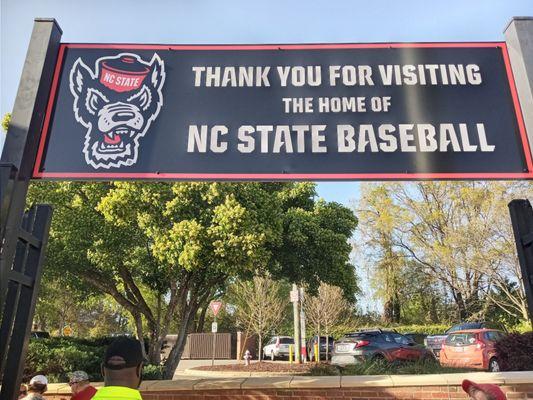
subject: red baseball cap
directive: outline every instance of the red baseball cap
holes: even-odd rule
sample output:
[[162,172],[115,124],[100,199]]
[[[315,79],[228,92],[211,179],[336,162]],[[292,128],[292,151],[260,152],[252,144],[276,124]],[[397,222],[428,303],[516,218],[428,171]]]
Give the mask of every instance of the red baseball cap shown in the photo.
[[490,396],[496,400],[506,400],[506,396],[499,386],[494,384],[478,384],[469,380],[463,380],[462,385],[463,390],[468,394],[471,387],[475,388],[485,393]]

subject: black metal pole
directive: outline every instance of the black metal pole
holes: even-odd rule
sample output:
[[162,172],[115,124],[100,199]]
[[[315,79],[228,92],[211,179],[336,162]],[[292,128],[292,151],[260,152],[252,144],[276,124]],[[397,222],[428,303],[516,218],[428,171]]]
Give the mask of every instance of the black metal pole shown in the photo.
[[35,206],[25,215],[26,197],[35,162],[55,67],[58,55],[62,31],[54,19],[36,19],[34,25],[5,142],[0,161],[0,309],[1,313],[0,336],[0,379],[2,384],[0,396],[2,400],[13,400],[17,398],[31,326],[38,294],[44,254],[51,218],[51,208],[47,206]]
[[533,327],[533,210],[529,201],[520,199],[518,200],[512,200],[508,205],[510,213],[513,229],[517,249],[517,253],[521,269],[523,283],[528,306],[528,313],[530,321]]
[[24,211],[28,187],[35,161],[42,127],[44,119],[55,66],[57,59],[62,32],[55,19],[36,18],[34,25],[21,77],[9,127],[0,160],[1,177],[0,186],[0,204],[2,220],[0,226],[0,305],[3,309],[7,287],[7,277],[12,266]]

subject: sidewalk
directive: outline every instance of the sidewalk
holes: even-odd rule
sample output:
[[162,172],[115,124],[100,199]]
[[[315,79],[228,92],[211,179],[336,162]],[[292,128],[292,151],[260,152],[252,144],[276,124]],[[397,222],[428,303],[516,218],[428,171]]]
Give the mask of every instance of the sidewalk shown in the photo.
[[[180,360],[180,363],[179,363],[175,373],[173,379],[176,379],[185,375],[185,371],[189,369],[201,366],[208,366],[212,365],[212,359],[207,359],[209,360],[203,359],[205,360]],[[238,363],[240,361],[234,360],[215,360],[215,365],[229,365]],[[186,375],[190,377],[192,375],[188,374]]]

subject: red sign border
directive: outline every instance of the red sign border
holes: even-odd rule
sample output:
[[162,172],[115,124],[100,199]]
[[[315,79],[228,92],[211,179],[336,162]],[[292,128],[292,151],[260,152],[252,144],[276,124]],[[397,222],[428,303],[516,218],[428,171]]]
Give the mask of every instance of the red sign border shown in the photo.
[[[215,317],[217,316],[221,309],[223,304],[222,301],[211,301],[209,306],[212,312]],[[215,307],[215,304],[219,306]]]
[[[437,180],[456,179],[533,179],[533,162],[509,57],[506,42],[445,42],[443,43],[376,43],[354,44],[292,44],[278,45],[274,44],[260,45],[165,45],[131,44],[84,44],[62,43],[59,50],[58,59],[55,69],[43,127],[36,160],[33,171],[32,179],[66,179],[119,180],[124,179],[155,180],[215,180],[219,179],[236,181],[243,180],[325,180],[418,180],[433,179]],[[57,91],[65,49],[69,48],[133,50],[225,50],[303,50],[385,48],[501,48],[525,157],[528,172],[518,173],[362,173],[324,173],[288,173],[284,174],[274,173],[263,174],[259,173],[248,174],[244,173],[162,173],[94,172],[74,173],[62,172],[58,173],[40,171],[41,164],[48,135],[53,107],[55,103]]]

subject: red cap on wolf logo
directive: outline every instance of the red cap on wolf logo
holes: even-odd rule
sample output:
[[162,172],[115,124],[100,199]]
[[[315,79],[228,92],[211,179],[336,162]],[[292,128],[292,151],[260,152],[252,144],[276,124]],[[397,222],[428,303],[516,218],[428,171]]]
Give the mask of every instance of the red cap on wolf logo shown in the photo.
[[124,92],[138,89],[141,85],[150,70],[147,66],[139,62],[134,56],[124,55],[119,58],[112,59],[103,61],[101,66],[100,81],[103,85],[117,92]]

